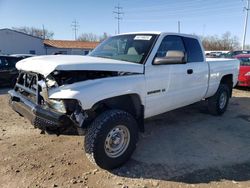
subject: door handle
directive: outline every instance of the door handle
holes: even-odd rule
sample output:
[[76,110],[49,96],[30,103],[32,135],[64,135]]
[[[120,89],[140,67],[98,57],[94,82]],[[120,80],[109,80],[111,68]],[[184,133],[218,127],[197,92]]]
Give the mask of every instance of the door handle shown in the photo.
[[193,69],[188,69],[187,72],[187,74],[193,74]]

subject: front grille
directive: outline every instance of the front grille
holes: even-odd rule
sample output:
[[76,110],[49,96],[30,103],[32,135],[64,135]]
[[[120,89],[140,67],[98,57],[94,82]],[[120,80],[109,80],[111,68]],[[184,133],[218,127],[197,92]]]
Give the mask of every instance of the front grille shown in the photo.
[[41,98],[40,93],[39,95],[41,89],[39,85],[38,86],[38,81],[41,79],[39,75],[34,73],[26,72],[20,72],[17,82],[14,89],[21,94],[33,102],[37,104],[41,104]]

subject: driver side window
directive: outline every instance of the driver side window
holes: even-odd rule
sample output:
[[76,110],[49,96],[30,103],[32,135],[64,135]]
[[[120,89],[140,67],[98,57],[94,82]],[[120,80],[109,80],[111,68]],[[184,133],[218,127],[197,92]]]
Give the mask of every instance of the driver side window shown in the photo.
[[161,44],[157,52],[156,57],[165,57],[167,53],[169,50],[172,51],[180,51],[185,52],[185,48],[182,40],[181,37],[172,35],[169,35],[167,36],[163,39]]

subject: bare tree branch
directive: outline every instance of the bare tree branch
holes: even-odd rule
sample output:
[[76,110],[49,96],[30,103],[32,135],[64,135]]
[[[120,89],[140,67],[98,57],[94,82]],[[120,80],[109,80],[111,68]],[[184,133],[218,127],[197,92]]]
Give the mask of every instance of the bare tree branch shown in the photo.
[[33,36],[42,38],[43,39],[53,39],[54,33],[55,32],[49,31],[46,29],[42,30],[44,29],[41,29],[33,27],[21,26],[23,27],[13,27],[12,29],[17,31],[25,33]]
[[223,33],[220,37],[216,35],[210,36],[201,37],[203,46],[204,46],[205,50],[234,50],[239,48],[239,40],[237,36],[232,36],[230,32]]
[[86,41],[95,42],[99,42],[104,40],[108,38],[110,35],[105,32],[104,31],[103,35],[99,36],[93,33],[82,33],[78,38],[79,41]]

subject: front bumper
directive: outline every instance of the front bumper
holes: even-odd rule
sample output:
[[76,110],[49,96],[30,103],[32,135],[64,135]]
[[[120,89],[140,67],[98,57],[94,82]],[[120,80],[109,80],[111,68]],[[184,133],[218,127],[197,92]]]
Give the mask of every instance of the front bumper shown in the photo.
[[10,100],[9,103],[13,110],[14,110],[21,115],[28,119],[34,126],[35,127],[45,131],[53,131],[65,129],[72,125],[73,123],[71,119],[65,114],[57,112],[51,109],[42,107],[43,106],[34,103],[19,93],[14,90],[10,90],[9,92],[10,96]]

